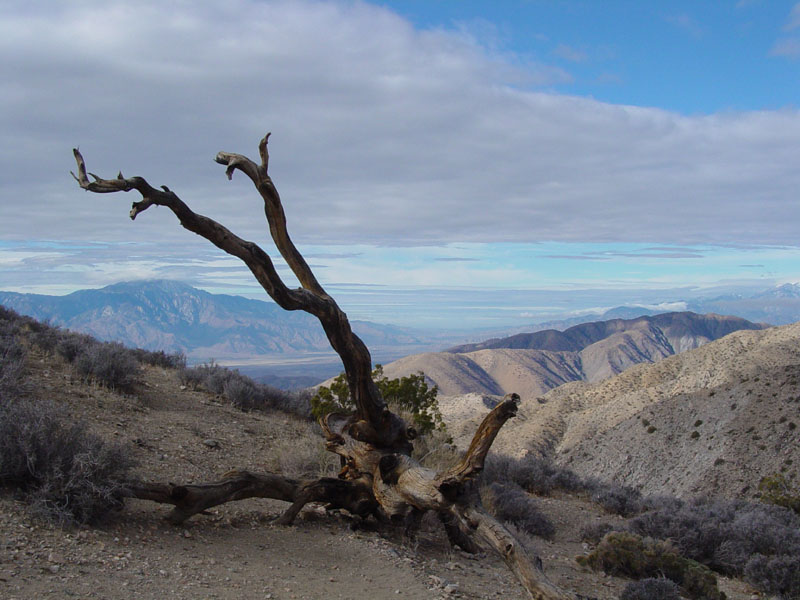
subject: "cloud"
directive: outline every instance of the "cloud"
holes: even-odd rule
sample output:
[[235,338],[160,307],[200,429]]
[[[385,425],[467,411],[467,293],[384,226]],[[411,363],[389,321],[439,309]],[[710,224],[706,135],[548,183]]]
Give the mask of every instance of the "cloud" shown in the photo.
[[792,59],[800,58],[800,39],[796,38],[785,38],[775,42],[770,51],[770,55],[784,57]]
[[633,251],[611,251],[585,252],[581,254],[573,255],[564,254],[558,255],[547,255],[543,258],[558,259],[580,260],[597,261],[609,261],[615,258],[676,259],[697,258],[703,258],[704,254],[699,250],[688,248],[663,246],[659,247],[646,247]]
[[784,27],[785,30],[790,31],[797,28],[800,28],[800,2],[796,3],[790,12],[790,13],[786,23]]
[[481,259],[464,257],[438,257],[433,259],[434,261],[443,262],[480,262]]
[[553,52],[554,55],[569,61],[579,63],[584,62],[588,59],[588,55],[583,51],[562,43],[557,45]]
[[153,186],[166,184],[197,211],[218,219],[242,236],[271,248],[258,195],[240,173],[229,183],[211,159],[219,149],[255,155],[258,138],[272,129],[270,170],[283,198],[292,236],[300,244],[440,245],[457,242],[530,242],[540,240],[690,244],[797,244],[796,190],[800,188],[800,112],[793,110],[734,113],[688,117],[661,110],[610,104],[549,92],[554,78],[569,76],[554,65],[525,63],[486,47],[461,30],[420,30],[387,9],[363,3],[232,0],[222,4],[108,3],[19,3],[6,10],[0,26],[0,90],[0,239],[52,239],[137,244],[143,259],[155,261],[204,244],[180,228],[166,208],[151,209],[131,223],[126,216],[132,195],[93,195],[80,190],[67,173],[75,167],[69,149],[80,144],[90,170],[108,178],[118,173],[145,176]]
[[698,38],[702,36],[703,32],[702,28],[699,25],[692,17],[684,13],[682,14],[665,16],[665,21],[671,24],[681,30],[687,33],[693,37]]

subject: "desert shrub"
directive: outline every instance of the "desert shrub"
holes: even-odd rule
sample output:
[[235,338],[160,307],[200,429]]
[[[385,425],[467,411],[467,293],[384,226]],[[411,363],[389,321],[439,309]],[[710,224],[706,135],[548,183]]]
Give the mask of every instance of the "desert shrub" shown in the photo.
[[15,311],[3,305],[0,305],[0,323],[5,322],[14,323],[20,320],[21,316]]
[[670,539],[684,555],[725,574],[738,575],[742,574],[749,559],[755,554],[770,555],[795,554],[800,555],[800,518],[789,510],[781,507],[737,500],[711,500],[697,499],[687,503],[674,499],[669,502],[662,500],[660,505],[628,521],[628,528],[635,533],[662,539]]
[[605,535],[612,531],[620,529],[609,523],[601,521],[588,524],[583,526],[580,531],[581,540],[595,545],[599,543]]
[[0,335],[0,392],[4,392],[11,393],[16,391],[24,371],[24,367],[26,352],[24,347],[17,336],[11,333]]
[[[422,372],[395,379],[389,379],[384,375],[382,366],[377,364],[371,375],[383,398],[390,407],[396,411],[404,411],[411,415],[411,420],[420,434],[424,435],[435,430],[443,431],[446,429],[440,412],[437,398],[438,387],[429,388]],[[332,412],[351,413],[355,411],[355,404],[346,381],[345,374],[341,373],[333,381],[330,387],[320,386],[311,399],[311,414],[318,419]]]
[[484,504],[491,513],[500,520],[511,523],[521,530],[533,535],[549,539],[555,534],[555,528],[552,522],[540,511],[536,502],[531,496],[515,484],[492,483],[490,486],[481,488],[481,496]]
[[113,389],[129,389],[135,381],[139,366],[131,350],[116,342],[103,343],[95,342],[78,354],[74,361],[77,372],[86,380]]
[[677,549],[668,542],[655,540],[626,532],[613,532],[606,535],[594,551],[586,556],[577,557],[577,561],[582,565],[614,575],[626,576],[639,579],[663,576],[673,581],[680,586],[682,593],[692,599],[717,600],[724,600],[725,596],[717,587],[717,581],[711,570],[697,562],[681,556]]
[[485,486],[495,482],[503,483],[512,482],[529,492],[540,495],[547,495],[555,489],[561,489],[567,491],[579,491],[584,489],[584,481],[571,470],[554,465],[550,460],[529,455],[517,459],[504,455],[490,454],[485,461],[485,466],[481,476],[481,480]]
[[800,514],[800,490],[794,488],[784,475],[777,473],[772,475],[764,477],[760,482],[758,488],[761,493],[761,500],[765,502],[793,510],[795,513]]
[[680,600],[679,589],[677,585],[672,580],[662,577],[656,577],[654,578],[647,578],[631,582],[624,588],[620,596],[620,600]]
[[758,588],[770,594],[775,594],[783,600],[795,600],[800,599],[800,555],[765,556],[757,553],[749,559],[745,569],[745,577],[752,584]]
[[74,363],[78,356],[88,351],[90,348],[99,343],[91,337],[87,335],[70,332],[64,332],[59,338],[56,344],[55,349],[58,354],[69,363]]
[[223,394],[226,398],[233,406],[242,410],[251,410],[258,402],[258,390],[256,385],[253,381],[240,376],[235,376],[229,378],[223,385]]
[[156,351],[150,351],[141,349],[132,350],[134,356],[140,363],[170,369],[181,369],[186,367],[186,356],[182,352],[166,353],[162,350]]
[[263,384],[258,383],[234,369],[229,369],[221,366],[213,361],[192,367],[184,367],[180,369],[179,376],[181,383],[193,389],[202,389],[222,396],[234,406],[244,411],[257,410],[262,411],[277,410],[299,416],[305,419],[310,418],[310,393],[305,391],[289,392]]
[[642,510],[642,500],[641,493],[634,489],[629,487],[616,484],[602,484],[596,482],[591,486],[595,488],[591,495],[591,499],[609,512],[615,514],[625,517],[630,517],[638,513]]
[[93,523],[118,504],[117,494],[132,464],[121,447],[109,444],[87,432],[85,425],[74,421],[67,413],[50,402],[8,401],[0,404],[0,487],[18,491],[32,506],[36,512],[61,523]]
[[185,386],[195,390],[202,388],[205,377],[203,371],[198,367],[184,367],[178,371],[179,381]]
[[32,344],[39,348],[43,352],[48,355],[52,355],[56,353],[58,344],[62,336],[62,332],[56,327],[48,326],[38,331],[34,331],[29,334],[28,338]]
[[297,436],[278,439],[271,449],[270,467],[287,476],[311,478],[320,477],[336,477],[340,466],[339,458],[326,450],[319,436],[312,433],[311,429],[297,431]]

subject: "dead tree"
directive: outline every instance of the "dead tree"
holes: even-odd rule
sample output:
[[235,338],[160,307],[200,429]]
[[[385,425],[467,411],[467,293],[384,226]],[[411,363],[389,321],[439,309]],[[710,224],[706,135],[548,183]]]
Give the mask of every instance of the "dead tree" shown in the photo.
[[371,377],[371,356],[365,344],[353,333],[348,319],[332,297],[324,290],[287,233],[285,213],[277,190],[268,173],[268,133],[259,143],[260,164],[240,154],[219,152],[214,160],[224,166],[229,180],[237,169],[250,178],[263,199],[266,217],[274,244],[300,282],[301,288],[289,289],[280,278],[268,254],[256,244],[240,238],[214,220],[194,212],[166,186],[156,190],[141,177],[103,179],[92,174],[90,182],[81,152],[73,150],[77,165],[76,180],[83,189],[98,193],[138,191],[142,200],[133,203],[129,217],[133,219],[153,205],[169,207],[183,227],[203,237],[227,253],[242,260],[272,299],[285,310],[302,310],[318,317],[332,347],[342,359],[349,389],[357,407],[354,415],[330,414],[322,422],[328,450],[340,456],[343,465],[339,477],[300,481],[275,474],[231,471],[214,483],[183,485],[141,482],[128,484],[124,496],[174,505],[167,519],[176,524],[211,507],[247,497],[269,497],[292,503],[278,521],[289,525],[307,502],[319,502],[357,514],[413,524],[425,511],[435,511],[441,519],[451,542],[472,553],[485,544],[499,553],[534,599],[545,600],[575,598],[552,584],[513,535],[482,508],[473,481],[483,468],[485,458],[501,426],[516,413],[519,396],[510,393],[481,423],[467,452],[457,463],[439,473],[421,466],[410,456],[416,432],[388,408]]

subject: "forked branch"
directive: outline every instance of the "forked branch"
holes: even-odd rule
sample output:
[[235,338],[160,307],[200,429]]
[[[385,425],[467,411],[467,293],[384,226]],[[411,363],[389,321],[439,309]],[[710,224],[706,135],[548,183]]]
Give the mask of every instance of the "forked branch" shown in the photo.
[[92,174],[94,181],[90,181],[83,157],[77,149],[73,149],[78,174],[72,174],[83,189],[97,193],[139,191],[143,200],[133,203],[130,215],[133,219],[153,205],[168,207],[176,216],[183,227],[207,239],[226,252],[241,259],[248,267],[256,279],[279,306],[287,310],[305,310],[319,319],[333,348],[342,360],[350,389],[357,407],[358,438],[379,446],[409,452],[408,430],[404,422],[388,410],[371,377],[372,368],[371,357],[367,347],[353,331],[345,314],[319,284],[308,265],[288,235],[285,215],[278,192],[267,172],[268,165],[267,134],[258,145],[262,164],[257,164],[241,154],[218,152],[215,161],[226,166],[226,174],[230,178],[237,169],[250,178],[264,201],[264,208],[271,234],[276,246],[301,283],[301,288],[289,289],[280,278],[269,256],[257,244],[242,239],[212,219],[195,213],[173,192],[164,186],[161,190],[154,188],[142,177],[124,178],[121,173],[114,179],[104,179]]
[[87,172],[81,152],[74,150],[78,173],[72,175],[83,189],[97,193],[138,191],[142,200],[133,203],[130,215],[133,219],[153,205],[169,207],[183,227],[207,239],[222,250],[241,259],[276,303],[286,310],[303,310],[318,317],[332,346],[342,359],[350,391],[357,406],[356,416],[331,415],[322,423],[328,450],[341,456],[343,465],[339,479],[298,480],[274,474],[232,470],[217,482],[183,485],[140,482],[127,484],[120,492],[120,497],[140,498],[174,506],[167,518],[175,524],[222,503],[253,497],[275,498],[291,503],[278,522],[289,525],[307,502],[320,502],[362,516],[372,515],[415,523],[425,511],[434,510],[443,521],[450,540],[473,552],[481,541],[498,551],[535,600],[564,600],[572,597],[552,584],[510,532],[482,510],[472,482],[483,469],[487,454],[502,425],[516,414],[519,397],[513,393],[487,415],[479,427],[463,459],[440,473],[425,468],[410,457],[413,432],[387,407],[371,377],[371,357],[364,343],[353,333],[346,315],[325,291],[288,235],[282,201],[268,173],[268,134],[259,143],[260,164],[240,154],[219,152],[215,160],[225,166],[229,180],[237,169],[249,177],[263,199],[265,213],[274,243],[301,283],[301,288],[289,289],[280,278],[269,256],[256,244],[243,240],[215,221],[194,212],[166,185],[157,190],[141,177],[104,179]]

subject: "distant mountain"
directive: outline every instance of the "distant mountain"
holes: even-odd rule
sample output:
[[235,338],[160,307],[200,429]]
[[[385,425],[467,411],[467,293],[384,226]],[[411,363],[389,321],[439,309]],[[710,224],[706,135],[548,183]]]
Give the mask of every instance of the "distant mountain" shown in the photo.
[[687,308],[696,312],[714,312],[720,314],[733,314],[752,321],[768,323],[774,325],[783,325],[800,321],[800,284],[785,284],[780,286],[766,290],[747,296],[736,294],[691,301],[687,303]]
[[447,350],[448,352],[463,353],[486,349],[506,348],[511,349],[528,349],[578,352],[590,345],[616,334],[629,330],[651,327],[661,332],[672,349],[669,354],[681,352],[741,329],[760,329],[765,327],[740,318],[714,315],[700,315],[690,312],[672,312],[651,316],[643,316],[632,319],[613,319],[579,324],[562,331],[551,329],[488,340],[480,343],[460,345]]
[[[212,294],[175,281],[154,280],[121,283],[94,290],[81,290],[65,296],[54,296],[0,292],[0,303],[19,312],[56,325],[83,332],[105,341],[119,341],[127,345],[153,350],[184,351],[189,357],[201,360],[247,358],[271,354],[330,353],[330,346],[318,319],[301,311],[286,312],[273,303],[229,295]],[[426,341],[418,334],[408,329],[354,320],[351,325],[369,346],[418,347]]]
[[430,382],[437,385],[444,396],[472,393],[494,395],[516,392],[525,397],[540,395],[553,388],[572,381],[597,382],[620,373],[633,365],[657,362],[667,357],[698,347],[738,330],[747,329],[762,329],[766,326],[735,317],[677,312],[626,320],[621,319],[581,324],[563,331],[550,330],[518,335],[452,348],[446,352],[411,355],[384,366],[386,376],[397,377],[422,370]]

